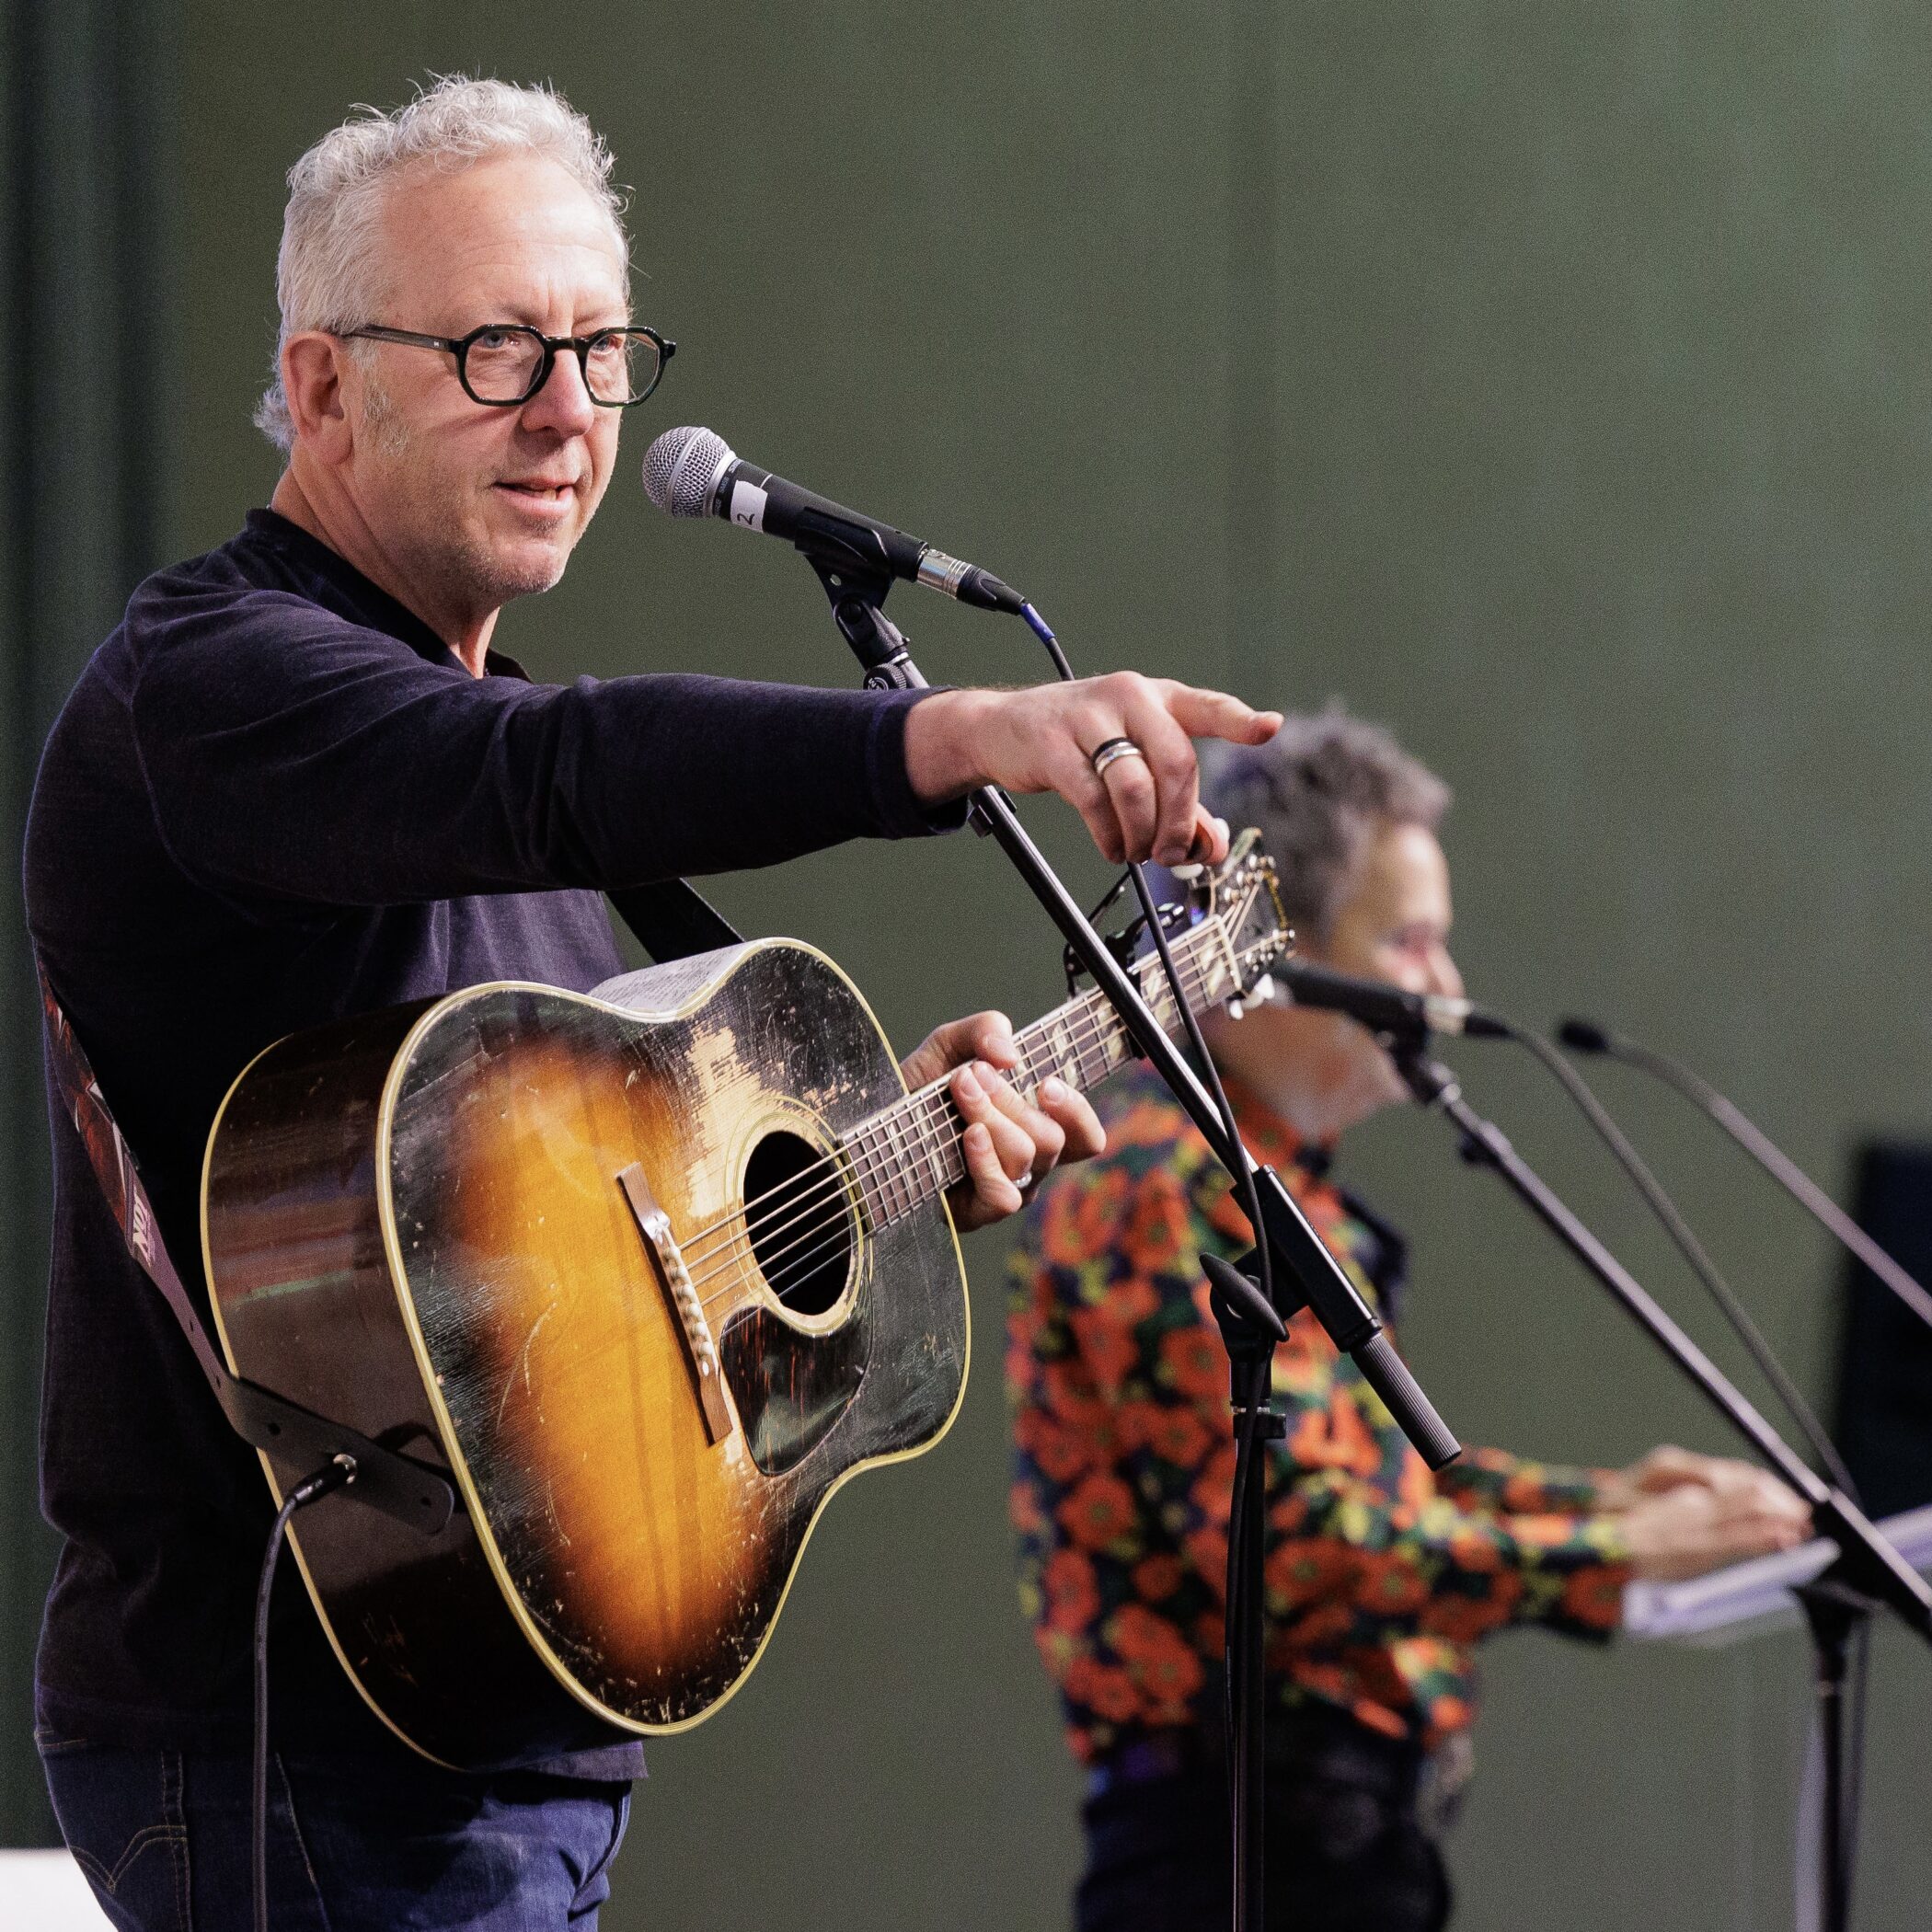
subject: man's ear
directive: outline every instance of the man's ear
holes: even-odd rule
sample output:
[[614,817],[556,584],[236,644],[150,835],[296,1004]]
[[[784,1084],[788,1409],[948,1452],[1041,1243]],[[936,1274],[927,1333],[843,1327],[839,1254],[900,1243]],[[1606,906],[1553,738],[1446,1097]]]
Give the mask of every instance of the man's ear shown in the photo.
[[292,336],[283,346],[280,363],[289,412],[298,436],[325,464],[346,461],[352,446],[352,436],[346,410],[343,382],[346,351],[338,338],[322,331],[305,331]]

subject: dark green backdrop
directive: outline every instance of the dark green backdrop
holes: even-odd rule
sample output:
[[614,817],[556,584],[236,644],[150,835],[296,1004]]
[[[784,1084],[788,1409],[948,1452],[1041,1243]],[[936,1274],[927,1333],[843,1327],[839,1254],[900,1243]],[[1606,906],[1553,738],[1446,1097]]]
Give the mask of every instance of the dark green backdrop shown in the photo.
[[[309,24],[202,0],[139,75],[179,172],[139,230],[166,251],[101,257],[106,301],[137,271],[162,293],[155,370],[177,379],[178,439],[34,378],[70,366],[17,325],[63,310],[53,257],[13,296],[7,421],[52,474],[89,452],[39,550],[21,537],[39,496],[10,459],[6,780],[16,801],[47,707],[146,556],[218,542],[276,476],[247,415],[269,356],[282,170],[354,99],[396,100],[412,77],[454,66],[555,80],[608,132],[634,196],[640,311],[682,346],[567,584],[506,617],[502,638],[545,675],[673,667],[842,683],[850,675],[809,574],[779,546],[657,520],[629,478],[650,436],[675,421],[708,422],[753,457],[931,535],[1029,587],[1086,668],[1128,664],[1390,719],[1459,788],[1449,833],[1470,983],[1530,1018],[1581,1005],[1693,1054],[1815,1169],[1836,1179],[1862,1132],[1923,1130],[1932,1042],[1915,982],[1925,954],[1927,451],[1928,44],[1915,13],[1880,6],[1427,6],[661,7],[570,12],[345,2]],[[1077,1784],[1013,1602],[1003,1506],[1000,1237],[969,1244],[981,1353],[962,1420],[933,1456],[857,1485],[829,1514],[759,1676],[712,1724],[655,1750],[610,1923],[718,1928],[785,1915],[863,1926],[1062,1924]],[[1805,1701],[1800,1646],[1782,1639],[1744,1653],[1586,1654],[1522,1637],[1494,1651],[1479,1782],[1455,1851],[1469,1926],[1752,1927],[1789,1922],[1789,1803]],[[1419,1237],[1421,1288],[1406,1343],[1466,1436],[1622,1461],[1662,1435],[1719,1448],[1724,1438],[1429,1121],[1401,1116],[1365,1131],[1353,1167]],[[867,986],[897,1037],[989,1001],[1028,1014],[1056,996],[1055,945],[993,851],[960,840],[839,853],[717,891],[740,923],[822,943]],[[37,1575],[26,1459],[43,1213],[29,1014],[10,926],[5,1315],[6,1831],[39,1829],[19,1728]],[[1818,1243],[1677,1116],[1610,1085],[1809,1387],[1828,1383],[1834,1265]],[[1915,1926],[1932,1868],[1917,1823],[1932,1660],[1887,1632],[1878,1645],[1863,1925]],[[1530,1075],[1474,1049],[1459,1057],[1476,1093],[1708,1338],[1677,1273]],[[907,592],[902,616],[936,678],[1036,676],[1021,634]],[[86,154],[114,52],[96,40],[40,106],[49,149]],[[72,541],[108,500],[160,516],[113,546]],[[1060,811],[1030,819],[1085,888],[1102,877]],[[54,234],[112,242],[71,183],[53,190]]]

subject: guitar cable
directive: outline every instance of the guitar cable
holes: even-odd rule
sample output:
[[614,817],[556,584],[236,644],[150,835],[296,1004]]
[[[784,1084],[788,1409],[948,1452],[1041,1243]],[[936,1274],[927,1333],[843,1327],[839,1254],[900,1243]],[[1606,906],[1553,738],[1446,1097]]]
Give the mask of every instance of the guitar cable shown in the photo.
[[354,1458],[345,1453],[291,1489],[279,1511],[270,1533],[258,1587],[253,1639],[254,1704],[251,1767],[251,1874],[254,1932],[269,1932],[267,1878],[267,1837],[269,1735],[269,1684],[268,1672],[270,1606],[279,1561],[291,1519],[302,1508],[355,1481],[357,1467]]

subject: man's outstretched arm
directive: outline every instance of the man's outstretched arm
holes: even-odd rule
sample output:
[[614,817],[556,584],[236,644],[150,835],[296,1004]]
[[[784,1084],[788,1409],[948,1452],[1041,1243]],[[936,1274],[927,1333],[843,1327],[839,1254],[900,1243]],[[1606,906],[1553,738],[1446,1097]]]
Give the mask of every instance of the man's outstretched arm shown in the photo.
[[[943,808],[979,783],[1061,792],[1082,811],[1106,851],[1167,852],[1184,834],[1213,858],[1225,842],[1198,808],[1190,729],[1258,741],[1275,722],[1234,700],[1126,675],[1018,691],[868,695],[665,674],[545,687],[431,663],[381,633],[277,618],[272,605],[250,623],[175,639],[144,664],[132,699],[136,736],[158,827],[181,866],[208,887],[330,904],[376,904],[559,887],[608,888],[769,864],[854,837],[907,835],[958,821]],[[1137,733],[1146,757],[1117,759],[1099,779],[1087,760],[1101,741]]]

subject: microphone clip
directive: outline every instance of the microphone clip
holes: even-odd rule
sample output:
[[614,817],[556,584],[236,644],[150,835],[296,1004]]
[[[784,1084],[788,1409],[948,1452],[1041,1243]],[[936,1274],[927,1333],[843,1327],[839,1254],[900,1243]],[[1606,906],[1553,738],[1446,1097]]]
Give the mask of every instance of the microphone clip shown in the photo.
[[[1142,937],[1149,930],[1145,914],[1141,912],[1116,932],[1101,934],[1102,942],[1120,965],[1131,973],[1140,954]],[[1156,908],[1164,932],[1175,936],[1191,927],[1198,915],[1193,907],[1171,902],[1160,902]],[[1063,948],[1063,967],[1070,997],[1081,993],[1081,979],[1091,976],[1071,942]],[[1132,874],[1124,869],[1098,903],[1087,914],[1087,924],[1096,926],[1129,884]]]
[[856,547],[828,535],[798,546],[825,590],[835,624],[862,667],[867,689],[919,689],[926,683],[909,656],[908,640],[880,607],[893,581]]

